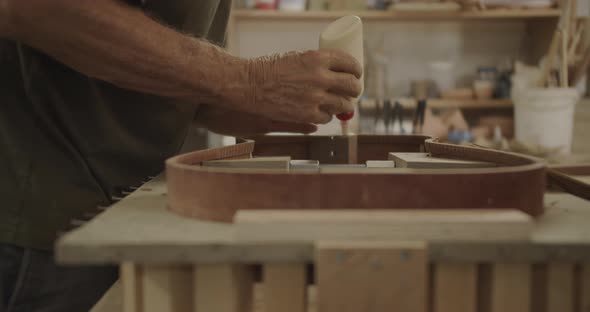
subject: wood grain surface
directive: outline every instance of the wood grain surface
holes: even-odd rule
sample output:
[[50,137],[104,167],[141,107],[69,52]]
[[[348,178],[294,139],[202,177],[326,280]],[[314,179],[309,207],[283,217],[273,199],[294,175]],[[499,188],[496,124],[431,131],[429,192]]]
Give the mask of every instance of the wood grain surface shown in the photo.
[[[156,262],[165,263],[174,262],[207,263],[221,261],[252,263],[270,261],[309,262],[313,257],[313,246],[308,242],[282,242],[259,244],[254,241],[246,242],[235,240],[235,225],[185,218],[167,210],[167,191],[164,177],[157,177],[82,227],[61,237],[56,246],[56,257],[61,263],[86,264],[119,263],[125,261]],[[590,202],[565,194],[547,194],[545,198],[546,214],[535,219],[530,241],[520,243],[512,241],[484,242],[473,243],[456,241],[434,242],[429,246],[431,260],[457,261],[526,260],[544,261],[555,260],[590,260]]]

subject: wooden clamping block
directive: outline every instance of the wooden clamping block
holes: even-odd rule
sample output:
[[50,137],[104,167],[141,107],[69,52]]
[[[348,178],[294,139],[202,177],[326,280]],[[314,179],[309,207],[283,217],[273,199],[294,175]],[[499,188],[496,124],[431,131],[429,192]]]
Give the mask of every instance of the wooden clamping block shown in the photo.
[[289,170],[290,162],[290,157],[286,156],[280,156],[276,157],[260,157],[244,159],[226,160],[220,160],[204,161],[201,166],[208,167],[224,168],[241,169],[268,169]]
[[318,312],[360,312],[383,311],[404,311],[423,312],[427,311],[428,267],[428,256],[426,244],[421,242],[408,242],[374,241],[368,242],[338,241],[328,242],[316,242],[316,276],[318,291]]
[[433,169],[443,169],[476,168],[486,168],[495,167],[495,164],[486,162],[465,160],[431,157],[429,153],[389,153],[389,160],[393,160],[397,168]]

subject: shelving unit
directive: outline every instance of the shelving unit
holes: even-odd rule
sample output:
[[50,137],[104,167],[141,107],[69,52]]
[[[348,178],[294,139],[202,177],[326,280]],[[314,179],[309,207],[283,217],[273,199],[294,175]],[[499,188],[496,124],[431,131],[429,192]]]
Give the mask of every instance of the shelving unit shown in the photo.
[[262,19],[271,20],[275,19],[288,20],[317,20],[334,19],[346,15],[356,15],[366,20],[417,20],[440,19],[444,20],[469,19],[512,19],[547,18],[555,18],[559,16],[559,9],[522,9],[518,10],[510,9],[500,9],[480,11],[433,12],[423,11],[408,12],[394,11],[321,11],[289,12],[269,10],[251,10],[239,9],[233,11],[232,16],[236,19]]
[[[487,100],[469,99],[465,100],[445,99],[438,99],[428,99],[427,102],[429,108],[442,109],[456,108],[463,109],[509,109],[513,108],[513,102],[509,99],[491,99]],[[397,99],[404,108],[405,109],[413,109],[416,107],[417,101],[411,98],[404,98],[400,99]],[[362,102],[361,107],[372,106],[373,108],[375,100],[373,99],[364,99]]]
[[[256,56],[272,52],[250,47],[262,46],[268,43],[279,53],[291,50],[304,49],[313,49],[316,45],[315,35],[330,22],[346,15],[356,15],[363,19],[367,33],[375,31],[377,36],[385,33],[392,40],[396,41],[394,48],[389,47],[390,51],[395,51],[397,57],[410,57],[409,65],[397,63],[396,68],[401,74],[410,73],[409,67],[418,68],[422,65],[416,63],[415,58],[419,56],[431,61],[436,60],[435,55],[440,52],[442,58],[447,52],[458,61],[457,69],[458,75],[464,75],[465,69],[460,67],[471,66],[474,72],[480,60],[482,65],[494,62],[489,56],[486,60],[480,55],[496,53],[505,57],[510,53],[510,57],[521,60],[527,64],[536,64],[547,50],[560,14],[559,8],[526,8],[521,9],[492,9],[477,11],[380,11],[374,10],[352,11],[316,11],[290,12],[271,10],[234,9],[231,15],[231,21],[228,36],[228,49],[233,53],[247,57]],[[461,109],[465,118],[470,121],[477,120],[481,117],[490,115],[509,117],[513,115],[513,102],[509,99],[479,100],[475,99],[463,100],[429,99],[427,107],[436,109],[455,108]],[[440,46],[442,39],[424,35],[437,31],[443,32],[455,46]],[[406,112],[416,109],[416,101],[409,98],[400,100]],[[396,90],[388,93],[403,96],[409,94],[409,89],[402,91],[399,85],[399,78],[395,77]],[[427,74],[422,70],[411,74],[406,80],[423,79]],[[523,37],[516,49],[515,34],[509,32],[513,29]],[[482,44],[487,35],[498,45]],[[407,46],[415,47],[417,53],[408,55]],[[370,112],[375,105],[367,104],[365,112]],[[506,38],[508,46],[501,46],[500,39]],[[463,81],[458,82],[458,87],[467,87],[463,76]],[[373,97],[372,89],[367,88],[366,96]],[[307,33],[314,38],[308,40],[303,33]],[[431,39],[432,45],[428,46],[423,43]],[[372,37],[374,44],[379,40]],[[498,27],[505,32],[500,34]],[[253,33],[260,34],[257,38]]]

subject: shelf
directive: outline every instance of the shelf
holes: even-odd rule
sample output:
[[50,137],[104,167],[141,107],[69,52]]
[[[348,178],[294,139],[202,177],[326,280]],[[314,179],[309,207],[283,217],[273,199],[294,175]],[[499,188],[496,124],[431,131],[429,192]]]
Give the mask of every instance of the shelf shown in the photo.
[[[508,109],[513,107],[513,102],[509,99],[501,99],[479,100],[475,99],[469,100],[460,100],[438,99],[429,99],[427,102],[427,107],[440,109],[445,108],[476,109]],[[407,98],[403,99],[399,99],[400,102],[405,109],[414,109],[416,106],[416,100]],[[361,107],[365,108],[374,107],[374,100],[370,99],[362,101]]]
[[561,12],[557,9],[498,9],[479,11],[461,11],[445,12],[419,11],[411,12],[377,11],[373,10],[361,11],[316,11],[294,12],[287,12],[271,10],[249,10],[239,9],[233,11],[232,15],[235,19],[270,20],[316,20],[335,19],[347,15],[356,15],[365,20],[423,20],[427,19],[444,20],[467,19],[517,19],[540,18],[551,18],[558,17]]

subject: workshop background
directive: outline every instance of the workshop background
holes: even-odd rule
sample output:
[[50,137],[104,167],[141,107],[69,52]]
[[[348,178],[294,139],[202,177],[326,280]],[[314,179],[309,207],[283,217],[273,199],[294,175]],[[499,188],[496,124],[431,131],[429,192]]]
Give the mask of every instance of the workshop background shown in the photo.
[[[236,0],[234,4],[227,39],[227,50],[242,57],[256,57],[270,54],[317,49],[319,34],[328,24],[341,16],[344,10],[363,19],[365,54],[365,91],[357,107],[357,113],[350,123],[351,132],[363,134],[391,134],[419,132],[457,143],[467,143],[527,153],[553,160],[585,161],[590,151],[590,144],[583,137],[590,119],[586,73],[590,56],[590,33],[586,19],[590,12],[589,0],[577,0],[570,20],[571,24],[565,59],[561,57],[561,48],[550,50],[556,31],[561,28],[560,17],[565,13],[558,1],[540,0],[433,1],[428,0],[387,1],[379,0]],[[235,140],[194,129],[185,149],[232,144]],[[567,87],[577,89],[577,95],[564,90],[559,79],[563,61],[569,68]],[[329,125],[321,126],[317,134],[325,135],[340,133],[339,121],[335,119]],[[419,114],[424,113],[424,126],[416,132],[412,124]],[[542,84],[544,91],[529,91],[518,99],[518,90],[539,88]],[[562,98],[549,104],[534,98]],[[548,57],[552,59],[550,66],[546,66]]]

